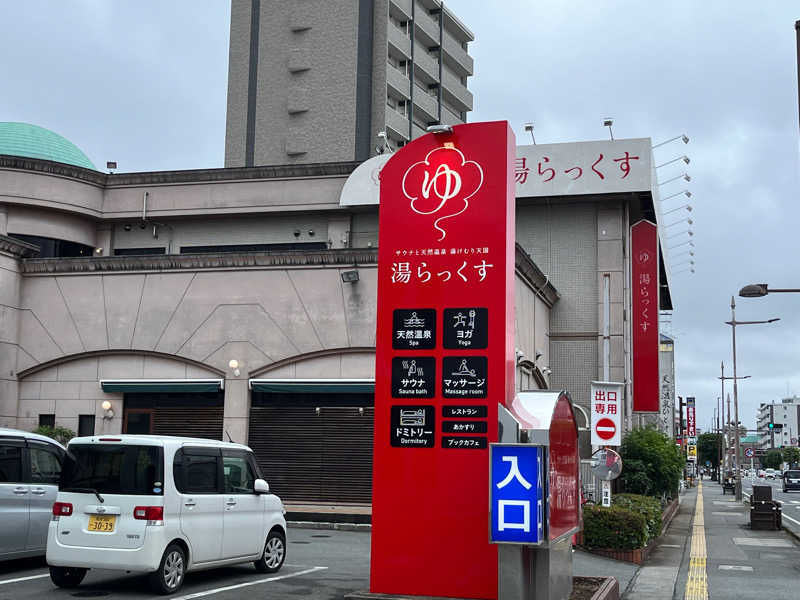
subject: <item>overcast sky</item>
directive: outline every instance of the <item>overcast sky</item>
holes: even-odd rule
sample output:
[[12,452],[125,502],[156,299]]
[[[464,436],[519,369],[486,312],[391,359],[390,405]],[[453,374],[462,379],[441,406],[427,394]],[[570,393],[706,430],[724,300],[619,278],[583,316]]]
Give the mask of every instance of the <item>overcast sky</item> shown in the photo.
[[[781,0],[754,2],[672,0],[660,3],[633,1],[451,0],[447,3],[476,34],[470,52],[475,59],[475,75],[468,82],[476,101],[470,120],[509,119],[521,143],[528,143],[521,124],[532,120],[538,143],[581,141],[607,138],[601,119],[613,116],[615,138],[651,137],[654,143],[685,133],[692,139],[687,147],[677,141],[655,150],[658,163],[685,153],[689,154],[697,272],[674,275],[671,285],[675,309],[670,330],[676,338],[677,394],[698,397],[698,426],[707,428],[719,391],[720,360],[731,375],[730,297],[745,283],[766,282],[775,287],[800,287],[800,199],[795,21],[800,19],[800,3]],[[217,167],[223,165],[230,7],[225,1],[30,0],[3,4],[3,33],[0,44],[0,121],[24,121],[50,128],[78,144],[98,167],[116,159],[121,171]],[[800,391],[800,295],[785,294],[736,301],[739,321],[781,317],[777,324],[738,328],[738,374],[753,376],[740,385],[740,420],[754,428],[756,406]],[[683,163],[658,170],[662,181],[682,172]],[[665,196],[684,188],[675,181],[661,188]],[[664,209],[681,206],[674,197]]]

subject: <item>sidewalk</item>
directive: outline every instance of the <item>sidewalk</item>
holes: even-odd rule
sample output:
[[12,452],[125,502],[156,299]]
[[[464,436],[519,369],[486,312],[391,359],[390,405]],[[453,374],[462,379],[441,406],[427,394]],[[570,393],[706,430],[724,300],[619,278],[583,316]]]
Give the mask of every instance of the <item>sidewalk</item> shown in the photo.
[[640,568],[630,585],[625,587],[620,583],[620,589],[625,600],[670,600],[674,597],[683,598],[683,593],[676,594],[676,585],[682,561],[688,546],[691,530],[691,524],[697,497],[697,488],[690,488],[681,494],[679,509],[664,535],[658,540],[657,545],[644,565]]
[[691,518],[695,508],[696,488],[682,492],[678,510],[664,535],[660,538],[645,564],[641,566],[598,556],[577,550],[573,555],[573,575],[578,576],[613,576],[618,580],[621,597],[625,599],[672,600],[683,555],[689,539]]
[[[751,530],[749,524],[749,510],[743,503],[738,503],[729,495],[724,495],[718,483],[707,481],[702,486],[703,504],[702,518],[696,515],[694,530],[698,543],[692,545],[692,550],[684,555],[676,588],[675,598],[722,598],[733,600],[750,600],[763,597],[779,599],[798,597],[796,567],[800,562],[800,545],[784,531]],[[707,596],[697,595],[700,589],[707,590]],[[693,583],[687,585],[691,573]]]

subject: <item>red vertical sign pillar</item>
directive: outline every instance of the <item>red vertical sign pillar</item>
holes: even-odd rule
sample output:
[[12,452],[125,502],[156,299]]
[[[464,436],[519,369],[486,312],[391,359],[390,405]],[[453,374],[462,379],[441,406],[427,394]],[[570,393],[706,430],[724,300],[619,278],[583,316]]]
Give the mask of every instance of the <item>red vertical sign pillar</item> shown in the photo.
[[514,348],[515,196],[514,179],[515,137],[505,121],[456,125],[451,133],[423,135],[396,152],[381,171],[380,202],[371,568],[370,590],[375,593],[481,598],[497,597],[497,550],[489,544],[488,501],[488,444],[498,441],[498,402],[510,406],[514,391]]
[[631,227],[632,290],[633,394],[633,412],[659,412],[659,366],[658,362],[659,342],[658,320],[659,312],[659,261],[657,227],[651,222],[642,219]]

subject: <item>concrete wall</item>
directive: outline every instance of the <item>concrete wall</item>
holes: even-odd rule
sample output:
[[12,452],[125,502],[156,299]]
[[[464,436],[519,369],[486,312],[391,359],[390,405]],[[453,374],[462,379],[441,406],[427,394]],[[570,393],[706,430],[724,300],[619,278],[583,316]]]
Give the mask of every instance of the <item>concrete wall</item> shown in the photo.
[[119,223],[113,226],[113,249],[161,247],[167,249],[165,253],[179,253],[182,246],[198,246],[244,244],[259,244],[313,242],[327,244],[329,239],[328,230],[329,214],[308,212],[296,215],[280,215],[241,217],[220,217],[213,219],[199,219],[172,221],[168,227],[157,227],[157,239],[153,235],[152,225],[141,228],[138,222]]
[[96,243],[96,225],[94,220],[79,215],[59,212],[53,210],[27,207],[23,206],[8,206],[8,233],[32,235],[71,241],[94,247]]
[[54,177],[48,173],[0,169],[0,204],[36,206],[72,213],[76,213],[91,217],[99,217],[102,211],[103,199],[103,190],[99,185],[68,178]]
[[610,286],[610,380],[625,381],[624,325],[625,261],[625,238],[627,230],[622,202],[592,202],[545,201],[517,205],[517,241],[530,255],[560,293],[561,298],[550,314],[549,362],[544,363],[544,356],[537,364],[552,368],[550,387],[567,389],[576,403],[588,408],[591,380],[603,379],[603,280],[608,275]]
[[0,427],[14,425],[16,413],[16,400],[18,393],[16,359],[18,351],[19,327],[20,277],[17,259],[9,254],[0,251]]
[[361,267],[360,280],[356,285],[342,283],[339,269],[274,269],[190,272],[94,274],[25,277],[22,287],[21,347],[17,367],[20,371],[44,362],[89,351],[120,350],[153,351],[187,358],[225,371],[231,357],[239,360],[243,379],[250,371],[290,357],[335,348],[374,347],[375,269]]
[[[20,385],[16,427],[28,431],[37,428],[39,414],[55,414],[56,424],[78,432],[78,415],[95,414],[95,430],[96,434],[122,432],[123,402],[122,393],[104,393],[100,386],[100,379],[163,379],[220,378],[218,373],[168,357],[154,356],[132,353],[120,354],[82,357],[40,370],[21,380]],[[112,403],[113,419],[104,418],[106,414],[100,406],[106,399]]]

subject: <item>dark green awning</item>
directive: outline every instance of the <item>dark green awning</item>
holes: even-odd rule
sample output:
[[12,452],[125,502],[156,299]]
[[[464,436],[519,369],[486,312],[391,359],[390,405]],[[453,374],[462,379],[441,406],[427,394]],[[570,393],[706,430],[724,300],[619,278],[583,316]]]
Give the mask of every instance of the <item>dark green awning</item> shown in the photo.
[[223,388],[223,379],[206,379],[204,380],[100,380],[101,387],[104,392],[161,392],[184,393],[216,392]]
[[250,385],[252,390],[256,392],[289,393],[336,393],[340,394],[349,393],[374,393],[374,380],[286,380],[250,379]]

